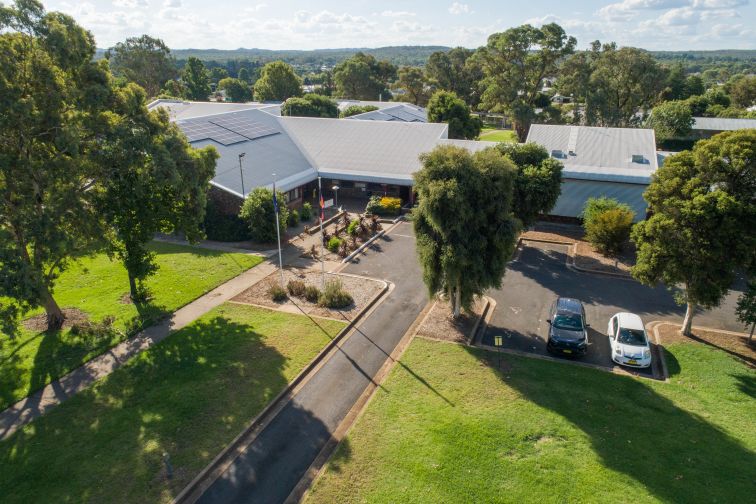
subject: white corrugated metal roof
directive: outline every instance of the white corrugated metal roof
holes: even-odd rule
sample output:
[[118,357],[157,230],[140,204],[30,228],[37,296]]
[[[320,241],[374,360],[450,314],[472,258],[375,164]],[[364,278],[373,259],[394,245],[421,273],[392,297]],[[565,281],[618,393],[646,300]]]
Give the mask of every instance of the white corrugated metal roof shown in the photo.
[[[179,120],[243,110],[258,109],[263,109],[275,115],[280,115],[280,104],[276,104],[255,102],[241,103],[219,102],[199,102],[165,99],[159,99],[148,104],[148,110],[154,110],[157,108],[163,108],[167,110],[171,119]],[[277,108],[278,112],[274,112]]]
[[352,120],[375,120],[386,121],[409,122],[427,122],[427,113],[425,109],[404,103],[394,103],[392,107],[387,107],[377,110],[354,115],[346,118]]
[[[588,127],[584,126],[547,125],[536,124],[531,126],[526,142],[535,142],[545,147],[548,152],[561,151],[564,155],[558,158],[564,165],[563,177],[568,178],[601,181],[612,181],[647,184],[651,175],[658,167],[653,130],[649,129]],[[633,162],[633,155],[640,155],[643,159],[643,163]]]
[[448,129],[447,124],[390,122],[380,121],[349,121],[341,119],[329,119],[294,117],[280,117],[279,121],[287,132],[319,171],[332,174],[344,172],[370,173],[373,177],[400,178],[409,180],[414,172],[420,168],[419,155],[433,149],[441,139],[446,137]]
[[727,118],[695,117],[692,129],[694,130],[717,131],[730,131],[744,129],[751,129],[756,128],[756,119]]

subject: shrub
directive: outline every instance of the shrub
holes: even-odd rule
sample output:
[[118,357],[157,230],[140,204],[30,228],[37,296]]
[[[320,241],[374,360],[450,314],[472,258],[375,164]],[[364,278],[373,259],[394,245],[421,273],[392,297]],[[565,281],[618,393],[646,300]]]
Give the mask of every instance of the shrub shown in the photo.
[[343,258],[349,255],[349,250],[348,243],[346,239],[343,239],[339,245],[338,252],[337,251],[338,256]]
[[291,227],[297,226],[299,224],[300,216],[298,211],[297,210],[293,210],[289,212],[288,219],[288,226]]
[[305,289],[304,296],[307,301],[313,303],[317,303],[321,295],[320,291],[317,287],[312,285],[308,285]]
[[337,253],[341,244],[342,240],[335,236],[334,236],[329,239],[327,246],[328,250],[334,253]]
[[[275,242],[277,238],[275,221],[274,217],[273,194],[271,190],[263,187],[258,187],[249,193],[242,206],[239,216],[248,224],[250,231],[252,240],[262,243],[271,243]],[[277,197],[279,212],[279,223],[280,233],[284,235],[288,221],[288,210],[285,203],[284,193],[277,191]]]
[[249,240],[251,236],[250,229],[246,222],[236,215],[230,215],[224,214],[219,210],[211,199],[207,200],[206,210],[203,227],[208,240],[212,240],[226,242],[232,242]]
[[388,214],[395,215],[399,215],[401,208],[401,199],[393,197],[383,197],[380,201],[383,211]]
[[324,290],[320,296],[318,303],[321,306],[333,309],[339,309],[347,307],[353,303],[353,299],[351,295],[344,290],[341,280],[335,279],[327,282]]
[[366,207],[366,213],[377,215],[399,215],[401,208],[401,198],[372,196],[369,201]]
[[635,213],[628,206],[607,198],[603,198],[600,202],[588,200],[584,213],[584,225],[587,240],[598,250],[603,254],[614,255],[618,254],[629,237]]
[[268,294],[273,301],[279,302],[283,301],[287,299],[287,295],[285,290],[276,282],[271,282],[268,288]]
[[351,236],[356,236],[358,233],[360,228],[360,224],[359,220],[356,219],[349,223],[348,227],[347,228],[347,233]]
[[289,294],[295,297],[302,297],[305,293],[306,285],[303,281],[299,280],[290,280],[287,284],[287,289]]
[[312,206],[309,202],[305,202],[302,207],[299,213],[301,221],[307,221],[311,220],[313,215]]

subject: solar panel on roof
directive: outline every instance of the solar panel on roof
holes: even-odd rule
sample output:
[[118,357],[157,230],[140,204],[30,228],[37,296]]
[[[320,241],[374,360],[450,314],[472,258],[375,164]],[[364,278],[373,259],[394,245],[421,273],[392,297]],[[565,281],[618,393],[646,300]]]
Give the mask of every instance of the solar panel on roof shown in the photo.
[[211,123],[231,131],[248,139],[252,140],[281,133],[277,129],[271,128],[265,125],[243,117],[229,115],[222,117],[217,117],[210,120]]

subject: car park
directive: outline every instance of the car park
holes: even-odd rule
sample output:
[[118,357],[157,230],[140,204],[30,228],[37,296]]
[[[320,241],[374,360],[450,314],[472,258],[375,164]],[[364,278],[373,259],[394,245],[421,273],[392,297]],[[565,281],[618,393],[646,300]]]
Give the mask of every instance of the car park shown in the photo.
[[574,356],[580,356],[586,354],[588,346],[587,326],[584,306],[578,299],[559,297],[552,305],[548,318],[549,329],[547,345],[547,350],[552,353]]
[[618,364],[638,368],[648,368],[651,364],[651,348],[641,318],[635,314],[622,312],[614,315],[609,321],[607,331],[610,342],[612,360]]

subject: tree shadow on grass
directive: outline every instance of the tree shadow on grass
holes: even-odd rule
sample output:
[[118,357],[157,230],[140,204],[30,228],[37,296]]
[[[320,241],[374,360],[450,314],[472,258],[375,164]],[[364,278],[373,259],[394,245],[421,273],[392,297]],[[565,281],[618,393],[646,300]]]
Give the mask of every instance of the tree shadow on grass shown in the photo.
[[[739,441],[697,414],[681,409],[669,399],[661,395],[645,381],[556,363],[505,356],[511,364],[511,369],[499,375],[506,384],[519,392],[526,399],[566,419],[586,435],[592,448],[606,468],[631,477],[657,498],[666,502],[746,502],[753,493],[753,469],[756,465],[756,455]],[[469,348],[470,352],[485,365],[496,367],[497,354],[480,349]],[[753,379],[740,381],[749,391],[753,391]]]
[[[288,383],[284,374],[287,358],[266,342],[253,326],[235,323],[219,316],[192,324],[134,358],[126,365],[28,425],[0,444],[0,489],[4,502],[46,502],[117,501],[152,502],[175,495]],[[163,452],[169,455],[174,477],[167,480]],[[55,354],[56,345],[52,338],[46,351]]]

